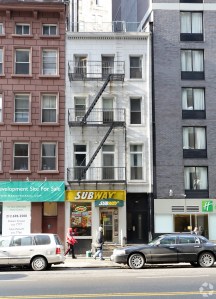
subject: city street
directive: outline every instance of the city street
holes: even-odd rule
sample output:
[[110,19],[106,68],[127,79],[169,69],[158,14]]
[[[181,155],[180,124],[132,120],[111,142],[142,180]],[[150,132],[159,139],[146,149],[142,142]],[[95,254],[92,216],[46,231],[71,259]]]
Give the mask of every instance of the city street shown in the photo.
[[11,270],[0,269],[0,299],[17,299],[70,298],[147,298],[208,298],[216,298],[216,266],[209,268],[192,268],[189,264],[149,266],[141,270],[134,270],[114,264],[108,260],[102,261],[82,258],[78,258],[76,261],[67,259],[65,265],[54,266],[48,271],[39,272],[13,269]]

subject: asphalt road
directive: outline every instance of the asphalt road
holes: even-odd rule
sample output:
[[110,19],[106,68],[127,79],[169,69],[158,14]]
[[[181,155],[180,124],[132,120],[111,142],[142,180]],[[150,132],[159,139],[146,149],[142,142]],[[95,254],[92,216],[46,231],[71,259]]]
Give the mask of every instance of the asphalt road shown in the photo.
[[174,265],[170,266],[151,266],[141,270],[133,270],[126,267],[94,267],[85,268],[75,267],[71,268],[57,267],[53,267],[48,271],[38,272],[14,269],[10,270],[0,270],[0,299],[51,299],[92,298],[172,298],[197,298],[216,298],[216,266],[209,268],[194,268],[188,265]]

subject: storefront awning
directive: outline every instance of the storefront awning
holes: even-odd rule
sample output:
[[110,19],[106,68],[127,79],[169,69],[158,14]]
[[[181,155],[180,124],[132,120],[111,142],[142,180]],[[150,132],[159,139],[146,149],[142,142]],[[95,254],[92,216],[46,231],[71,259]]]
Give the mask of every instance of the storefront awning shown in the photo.
[[55,202],[64,201],[65,197],[65,186],[64,181],[15,181],[7,182],[3,181],[5,182],[0,182],[0,202],[22,201],[39,202]]

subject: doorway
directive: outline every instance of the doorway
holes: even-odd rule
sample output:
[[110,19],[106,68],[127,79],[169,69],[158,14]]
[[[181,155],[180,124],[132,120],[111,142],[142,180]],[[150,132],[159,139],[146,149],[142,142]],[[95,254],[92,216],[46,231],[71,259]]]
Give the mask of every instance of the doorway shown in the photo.
[[100,224],[103,228],[104,234],[104,241],[109,242],[115,242],[118,237],[118,208],[100,208]]

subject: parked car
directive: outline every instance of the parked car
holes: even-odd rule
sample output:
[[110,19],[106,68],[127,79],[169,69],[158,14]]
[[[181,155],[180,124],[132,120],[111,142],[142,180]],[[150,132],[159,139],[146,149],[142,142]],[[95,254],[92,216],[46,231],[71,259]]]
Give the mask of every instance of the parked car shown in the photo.
[[47,234],[37,233],[39,234],[18,235],[0,236],[0,266],[28,266],[37,271],[45,270],[50,268],[52,264],[59,264],[64,263],[65,258],[64,255],[64,249],[60,239],[57,234]]
[[210,267],[214,264],[216,257],[216,244],[211,243],[209,240],[202,236],[193,234],[186,234],[180,233],[178,234],[168,234],[162,235],[147,244],[135,246],[130,246],[122,248],[118,248],[114,249],[111,259],[113,262],[121,264],[127,264],[130,268],[134,269],[138,269],[142,268],[147,264],[177,263],[185,262],[189,263],[193,266]]

